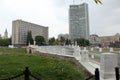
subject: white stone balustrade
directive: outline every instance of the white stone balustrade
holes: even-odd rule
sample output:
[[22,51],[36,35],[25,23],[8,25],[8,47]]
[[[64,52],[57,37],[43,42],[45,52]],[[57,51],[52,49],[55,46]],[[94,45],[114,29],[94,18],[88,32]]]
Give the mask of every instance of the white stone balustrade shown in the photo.
[[[95,68],[99,68],[100,66],[100,72],[101,80],[115,80],[115,70],[114,68],[118,66],[118,61],[120,64],[119,58],[118,60],[118,55],[114,53],[100,53],[102,54],[98,53],[100,54],[94,53],[89,53],[87,49],[86,48],[85,46],[83,50],[81,50],[79,46],[66,46],[68,47],[62,46],[44,46],[38,47],[38,46],[36,47],[31,45],[30,47],[37,48],[36,50],[41,52],[46,53],[60,55],[73,57],[77,60],[79,60],[82,65],[83,65],[89,72],[90,70],[93,75],[94,73]],[[100,60],[100,64],[98,64],[94,61],[92,60],[96,60],[96,57],[98,60],[98,56]],[[102,48],[99,48],[99,52],[102,52]],[[91,48],[91,51],[93,51],[93,48]],[[113,51],[112,48],[111,51]]]

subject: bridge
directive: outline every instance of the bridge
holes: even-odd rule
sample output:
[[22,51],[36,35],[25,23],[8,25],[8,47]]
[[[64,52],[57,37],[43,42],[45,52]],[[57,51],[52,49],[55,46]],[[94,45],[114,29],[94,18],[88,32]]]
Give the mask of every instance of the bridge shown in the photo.
[[[108,53],[102,53],[102,48],[99,48],[99,52],[95,52],[92,47],[90,50],[85,49],[87,48],[85,46],[84,49],[80,49],[82,48],[78,46],[40,46],[30,45],[30,47],[29,45],[27,49],[29,53],[30,52],[33,52],[36,51],[44,53],[58,55],[72,57],[79,61],[79,63],[83,65],[86,70],[90,72],[90,73],[94,75],[96,67],[97,68],[100,70],[100,80],[115,80],[115,67],[118,67],[119,63],[119,55],[115,53],[113,53],[113,49],[111,48],[110,47],[110,52]],[[32,51],[31,50],[32,48]]]

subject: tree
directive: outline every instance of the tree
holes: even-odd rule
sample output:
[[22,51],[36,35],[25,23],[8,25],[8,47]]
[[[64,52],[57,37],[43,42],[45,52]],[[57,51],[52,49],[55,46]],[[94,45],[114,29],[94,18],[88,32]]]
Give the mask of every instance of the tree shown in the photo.
[[30,44],[33,44],[32,32],[30,31],[28,31],[27,36],[27,46],[30,42]]
[[0,46],[6,46],[11,45],[11,38],[7,38],[9,39],[0,39]]
[[67,45],[71,44],[71,42],[68,38],[67,40],[66,38],[65,45]]
[[45,45],[46,44],[45,40],[43,36],[36,36],[35,39],[37,45],[42,46],[40,45]]
[[50,38],[49,41],[49,45],[55,45],[56,40],[55,40],[54,36],[53,38]]
[[55,41],[55,45],[59,45],[59,40],[57,38]]
[[64,37],[60,37],[60,43],[62,46],[65,42],[65,38]]
[[90,41],[83,38],[78,38],[73,41],[76,42],[77,40],[77,44],[80,46],[89,46],[90,43],[88,42]]

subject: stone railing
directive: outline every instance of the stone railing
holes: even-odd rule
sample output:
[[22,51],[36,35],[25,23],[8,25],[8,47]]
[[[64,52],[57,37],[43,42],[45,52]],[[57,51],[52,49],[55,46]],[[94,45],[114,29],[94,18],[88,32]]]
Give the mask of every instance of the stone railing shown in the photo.
[[[38,46],[40,47],[36,46],[36,47],[31,46],[32,49],[43,53],[53,54],[65,56],[73,57],[81,63],[87,70],[93,74],[94,74],[94,72],[95,68],[99,68],[100,70],[100,72],[101,80],[110,79],[110,80],[114,80],[115,76],[115,73],[114,68],[119,66],[117,65],[120,63],[118,57],[119,59],[118,54],[112,53],[108,52],[110,53],[100,53],[102,52],[102,48],[98,48],[100,49],[98,53],[95,53],[86,49],[87,48],[82,49],[78,46]],[[111,52],[113,51],[111,47]]]

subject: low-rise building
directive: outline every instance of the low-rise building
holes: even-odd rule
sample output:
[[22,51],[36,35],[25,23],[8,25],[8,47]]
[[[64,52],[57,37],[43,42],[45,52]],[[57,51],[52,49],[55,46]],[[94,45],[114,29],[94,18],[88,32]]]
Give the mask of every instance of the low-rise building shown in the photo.
[[99,36],[97,34],[94,34],[90,35],[90,37],[89,42],[90,40],[91,45],[96,46],[100,46],[101,44],[99,41]]

